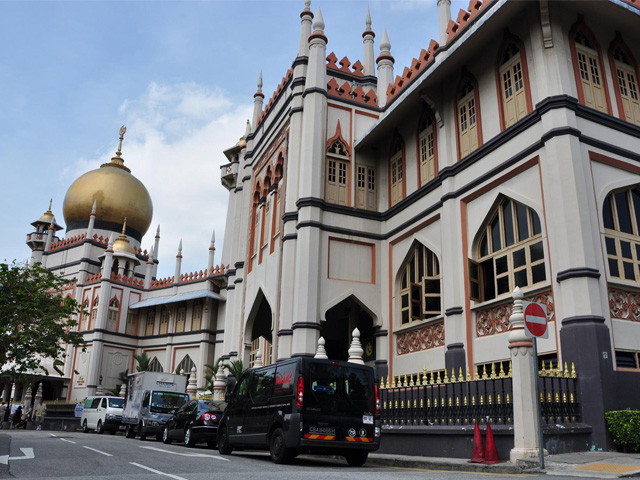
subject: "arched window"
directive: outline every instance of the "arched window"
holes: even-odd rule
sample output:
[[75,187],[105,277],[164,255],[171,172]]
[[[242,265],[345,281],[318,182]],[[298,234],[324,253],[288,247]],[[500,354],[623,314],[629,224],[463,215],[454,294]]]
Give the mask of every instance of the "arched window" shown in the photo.
[[89,329],[92,327],[95,328],[97,320],[98,309],[99,303],[99,297],[100,296],[96,295],[93,301],[92,309],[91,313]]
[[369,210],[377,210],[376,168],[363,164],[357,164],[356,167],[357,176],[356,189],[356,207]]
[[603,220],[605,231],[605,240],[610,277],[640,282],[640,190],[638,186],[633,187],[611,193],[606,198],[603,205]]
[[147,313],[145,328],[145,336],[149,336],[154,334],[155,320],[155,311],[154,309],[150,309]]
[[579,100],[584,105],[602,112],[610,114],[609,102],[607,96],[606,78],[601,59],[600,50],[593,36],[581,18],[572,28],[570,32],[570,45]]
[[408,261],[401,274],[400,297],[400,317],[401,325],[407,325],[415,321],[420,321],[441,315],[441,279],[438,259],[434,253],[422,245],[418,244],[411,253]]
[[84,302],[83,301],[81,316],[82,321],[86,320],[85,324],[86,322],[85,329],[89,330],[88,329],[90,328],[90,324],[91,314],[89,310],[89,300],[87,297]]
[[180,304],[177,311],[176,320],[176,324],[175,331],[178,332],[184,332],[185,330],[186,316],[186,305],[184,304]]
[[187,354],[177,366],[175,371],[179,371],[182,373],[190,373],[192,368],[195,367],[195,364],[188,354]]
[[136,335],[136,327],[138,316],[137,314],[131,311],[130,310],[127,314],[126,329],[125,333],[128,335]]
[[113,297],[109,304],[108,312],[107,317],[107,330],[112,331],[116,331],[119,311],[119,303],[116,297]]
[[168,333],[168,329],[170,317],[170,310],[167,308],[163,308],[161,311],[160,320],[159,333],[160,335]]
[[156,356],[149,362],[148,369],[147,371],[159,372],[163,372],[164,370],[163,366],[160,363]]
[[197,301],[193,305],[192,316],[191,331],[201,330],[202,315],[202,311],[203,307],[201,301]]
[[489,222],[483,228],[475,253],[477,261],[469,260],[469,271],[471,299],[477,301],[487,301],[502,295],[510,294],[516,287],[527,288],[546,281],[545,258],[539,217],[532,209],[510,199],[504,197],[499,203]]
[[527,115],[532,109],[528,80],[526,57],[524,49],[521,43],[517,38],[510,36],[505,41],[499,52],[497,68],[497,78],[501,103],[500,113],[502,129],[506,129]]
[[419,124],[418,141],[419,174],[420,182],[420,186],[424,185],[434,178],[436,174],[436,131],[434,125],[433,119],[429,114],[425,113],[422,117]]
[[456,110],[459,158],[461,159],[478,148],[482,144],[480,121],[480,113],[478,92],[475,81],[469,74],[465,74],[460,84],[456,98]]
[[111,273],[113,275],[118,275],[119,263],[119,259],[115,258],[117,259],[114,259],[112,264]]
[[260,213],[259,209],[260,205],[260,183],[257,183],[253,196],[252,209],[252,218],[251,229],[249,237],[249,265],[248,270],[251,271],[254,259],[258,251],[258,246],[260,234],[259,225],[260,227]]
[[404,153],[403,142],[399,139],[397,139],[393,142],[390,154],[389,171],[390,207],[396,204],[404,198]]
[[329,146],[327,150],[326,173],[326,179],[325,200],[328,202],[343,205],[349,205],[349,153],[347,148],[341,139],[337,138]]
[[271,233],[271,203],[270,192],[272,183],[271,182],[271,168],[269,167],[264,181],[264,185],[263,198],[265,199],[263,227],[261,247],[264,248],[269,244]]
[[618,36],[612,45],[610,52],[610,61],[619,113],[622,119],[640,126],[640,107],[637,64],[630,51],[622,41],[621,37]]

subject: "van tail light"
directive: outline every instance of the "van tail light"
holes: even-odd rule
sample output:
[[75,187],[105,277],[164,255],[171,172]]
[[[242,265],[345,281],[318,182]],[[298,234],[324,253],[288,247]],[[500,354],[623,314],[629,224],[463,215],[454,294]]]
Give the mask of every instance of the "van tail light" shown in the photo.
[[297,390],[296,403],[297,407],[303,407],[304,405],[304,378],[305,377],[302,376],[298,377]]
[[379,385],[375,385],[375,412],[376,414],[380,414],[380,404],[381,406],[380,400]]

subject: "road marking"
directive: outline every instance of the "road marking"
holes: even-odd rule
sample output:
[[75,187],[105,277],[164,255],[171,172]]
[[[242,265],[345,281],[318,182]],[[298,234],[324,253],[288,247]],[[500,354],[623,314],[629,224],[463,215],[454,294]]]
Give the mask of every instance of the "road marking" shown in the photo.
[[113,455],[87,446],[83,446],[83,448],[94,451],[95,452],[99,453],[103,455],[111,457]]
[[183,477],[179,477],[179,476],[166,473],[145,466],[134,462],[129,463],[133,465],[151,472],[154,473],[172,478],[176,480],[188,480]]
[[62,438],[60,438],[60,440],[66,442],[74,444],[76,444],[76,442],[66,439]]
[[58,436],[52,433],[49,435],[52,437],[56,437]]
[[207,458],[211,458],[224,461],[231,461],[228,459],[220,456],[212,455],[197,453],[182,453],[164,449],[148,446],[140,446],[139,448],[147,449],[170,454],[183,456],[190,457]]
[[19,457],[11,457],[8,455],[0,456],[0,463],[3,464],[7,465],[9,460],[16,460],[33,459],[35,458],[33,450],[33,448],[20,448],[23,454],[23,456]]

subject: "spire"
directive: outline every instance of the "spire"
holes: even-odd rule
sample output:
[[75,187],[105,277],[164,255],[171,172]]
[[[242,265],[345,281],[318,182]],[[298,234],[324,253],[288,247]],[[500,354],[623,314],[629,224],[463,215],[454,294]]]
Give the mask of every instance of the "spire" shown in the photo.
[[126,239],[126,233],[125,235],[126,229],[126,227],[127,217],[124,217],[122,230],[121,235],[121,237],[125,237]]
[[262,71],[260,71],[257,87],[257,91],[254,95],[254,107],[253,116],[251,124],[253,125],[253,131],[257,128],[258,121],[262,112],[263,106],[264,95],[262,92],[263,81],[262,76]]
[[327,38],[324,33],[325,23],[320,9],[318,9],[313,24],[313,32],[309,37],[309,56],[307,74],[305,85],[306,90],[313,88],[316,89],[326,90],[326,52]]
[[378,71],[377,94],[378,102],[378,106],[382,107],[386,104],[387,98],[387,93],[388,85],[393,82],[393,69],[394,59],[390,52],[391,46],[386,29],[384,29],[380,44],[380,54],[376,60]]
[[177,287],[180,280],[181,267],[182,259],[182,238],[179,243],[178,250],[176,257],[173,285],[174,287],[174,293],[177,292]]
[[309,37],[311,33],[311,27],[312,21],[314,16],[310,9],[311,0],[305,0],[305,9],[300,13],[301,21],[301,30],[300,43],[298,55],[300,57],[304,57],[309,55]]
[[371,29],[372,23],[369,8],[367,8],[367,14],[365,22],[365,30],[362,35],[363,36],[364,50],[364,74],[366,75],[375,76],[374,48],[374,43],[375,33]]
[[[154,259],[158,259],[159,255],[159,251],[160,231],[160,225],[158,225],[155,237],[154,248],[153,247],[154,255]],[[158,264],[154,262],[153,273],[153,277],[157,276],[157,272]]]
[[111,162],[107,163],[101,165],[101,168],[106,167],[113,167],[122,169],[130,173],[132,171],[128,167],[124,166],[124,161],[121,156],[122,152],[121,153],[124,135],[126,131],[126,126],[123,125],[119,131],[119,142],[117,150],[114,157],[111,158]]
[[182,257],[182,239],[180,239],[178,248],[177,257],[183,258]]
[[93,237],[95,221],[96,220],[97,206],[97,200],[94,199],[91,212],[90,213],[89,222],[87,230],[87,238],[90,239]]
[[45,213],[52,213],[52,198],[50,198],[49,206],[47,212]]
[[90,215],[95,216],[97,212],[97,200],[94,199],[93,206],[92,204],[92,209],[90,213]]
[[160,225],[158,225],[156,233],[156,238],[160,238]]
[[325,24],[320,8],[318,8],[316,15],[315,20],[313,23],[313,35],[320,34],[324,36],[324,32]]
[[251,124],[249,119],[247,119],[246,124],[246,126],[244,135],[245,141],[251,132]]
[[215,229],[214,229],[212,234],[211,241],[209,249],[208,267],[209,271],[214,265],[215,249]]

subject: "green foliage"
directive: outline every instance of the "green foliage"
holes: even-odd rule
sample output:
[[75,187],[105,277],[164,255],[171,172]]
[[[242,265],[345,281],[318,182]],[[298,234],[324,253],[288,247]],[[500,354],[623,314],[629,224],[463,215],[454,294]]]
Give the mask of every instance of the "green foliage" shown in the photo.
[[607,422],[608,428],[612,436],[614,444],[625,452],[640,452],[640,411],[626,410],[620,411],[611,411],[605,413],[605,418]]
[[128,375],[128,368],[124,371],[120,372],[118,378],[119,382],[113,389],[109,390],[107,390],[107,394],[110,395],[115,396],[119,396],[124,384],[126,384]]
[[37,263],[32,266],[13,264],[0,263],[0,362],[4,373],[16,378],[27,373],[36,372],[49,373],[43,365],[43,358],[52,359],[55,371],[62,375],[66,344],[84,348],[84,341],[82,335],[74,330],[78,324],[77,318],[82,311],[82,306],[71,297],[65,297],[75,280],[61,278]]
[[242,360],[233,360],[235,361],[221,363],[221,366],[228,370],[231,375],[238,379],[246,369],[243,364]]
[[214,386],[215,378],[218,372],[222,362],[222,358],[218,358],[213,364],[204,364],[204,376],[205,380],[204,391],[208,390],[213,392]]
[[149,370],[149,365],[151,360],[146,353],[147,352],[142,352],[144,353],[134,355],[134,358],[138,363],[136,367],[136,371],[138,372],[147,371]]

